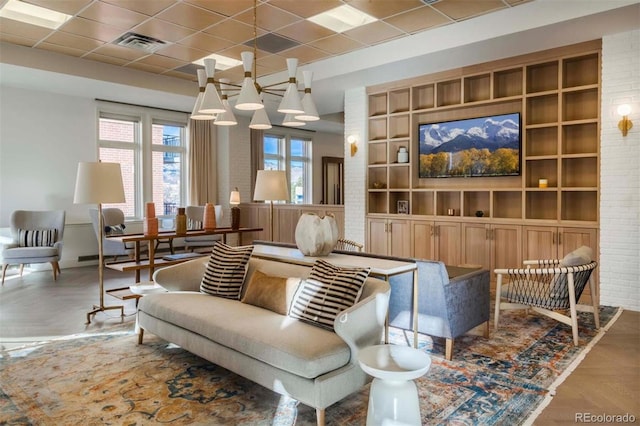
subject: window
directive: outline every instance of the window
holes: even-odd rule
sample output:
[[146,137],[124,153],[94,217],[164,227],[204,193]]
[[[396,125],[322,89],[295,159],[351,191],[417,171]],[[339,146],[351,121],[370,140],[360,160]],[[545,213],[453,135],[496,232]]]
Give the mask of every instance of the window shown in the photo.
[[290,201],[295,204],[310,204],[312,201],[312,172],[311,139],[307,137],[288,133],[283,134],[265,133],[263,140],[264,170],[283,170],[287,172],[287,178],[290,190]]
[[157,216],[174,216],[178,206],[183,205],[185,201],[186,173],[185,161],[186,157],[186,130],[187,114],[170,112],[140,107],[101,104],[99,111],[98,140],[99,160],[120,163],[122,171],[126,202],[122,204],[110,206],[122,209],[126,218],[143,218],[143,205],[148,201],[155,202]]

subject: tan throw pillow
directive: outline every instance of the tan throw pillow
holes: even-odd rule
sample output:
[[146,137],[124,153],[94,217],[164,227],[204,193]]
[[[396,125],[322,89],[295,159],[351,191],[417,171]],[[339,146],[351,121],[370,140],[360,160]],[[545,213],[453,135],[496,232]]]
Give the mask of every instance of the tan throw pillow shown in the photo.
[[249,282],[243,298],[242,302],[267,309],[282,315],[286,315],[292,300],[296,292],[301,278],[291,278],[268,275],[256,270],[253,274]]

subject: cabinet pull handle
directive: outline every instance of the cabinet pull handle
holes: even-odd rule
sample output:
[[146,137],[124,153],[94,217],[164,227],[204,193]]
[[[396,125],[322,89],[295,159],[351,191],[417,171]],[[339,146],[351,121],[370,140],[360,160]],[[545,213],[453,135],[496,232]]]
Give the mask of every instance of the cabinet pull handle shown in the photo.
[[562,245],[562,234],[560,231],[558,234],[558,245]]
[[556,233],[554,232],[552,232],[552,244],[555,245],[556,243]]
[[429,225],[430,233],[431,236],[435,235],[434,234],[434,227],[433,225]]
[[486,234],[485,238],[486,240],[490,240],[491,239],[490,234],[490,230],[488,229],[486,229]]

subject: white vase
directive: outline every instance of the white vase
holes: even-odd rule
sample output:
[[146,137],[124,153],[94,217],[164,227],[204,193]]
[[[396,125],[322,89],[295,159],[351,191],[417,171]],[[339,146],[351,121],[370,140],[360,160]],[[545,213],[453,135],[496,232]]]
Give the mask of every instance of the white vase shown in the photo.
[[337,224],[334,216],[329,214],[321,218],[314,213],[303,213],[300,217],[295,230],[295,239],[298,249],[306,256],[326,256],[333,250],[337,243],[339,233]]

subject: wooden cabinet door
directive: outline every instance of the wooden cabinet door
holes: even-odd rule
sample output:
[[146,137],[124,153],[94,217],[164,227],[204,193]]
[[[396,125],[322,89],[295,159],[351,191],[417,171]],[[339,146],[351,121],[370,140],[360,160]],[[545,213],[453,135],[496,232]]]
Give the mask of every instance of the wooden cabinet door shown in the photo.
[[435,258],[447,265],[457,265],[461,264],[460,259],[461,225],[457,222],[435,222]]
[[415,258],[429,260],[435,260],[434,249],[434,223],[431,221],[412,221],[411,226],[411,241],[412,251],[411,256]]
[[276,236],[275,241],[286,243],[291,243],[295,244],[295,230],[301,214],[300,209],[294,208],[281,208],[274,211],[276,218],[273,220],[276,221],[274,232]]
[[378,219],[367,219],[367,251],[374,254],[385,255],[388,253],[388,235],[386,231],[387,229],[387,220],[382,218]]
[[491,269],[516,268],[522,267],[522,227],[518,225],[507,225],[497,224],[493,225],[490,233],[492,258]]
[[559,228],[559,248],[558,257],[561,258],[570,252],[583,245],[590,247],[593,251],[595,257],[598,253],[596,229],[590,228]]
[[533,226],[525,226],[523,229],[523,260],[557,259],[557,227]]
[[485,269],[491,269],[491,245],[490,234],[491,230],[489,225],[481,223],[462,223],[462,230],[461,255],[461,263],[467,265],[480,265]]
[[392,256],[403,257],[411,257],[411,231],[409,220],[389,220],[387,229],[389,234],[389,249],[388,254]]

